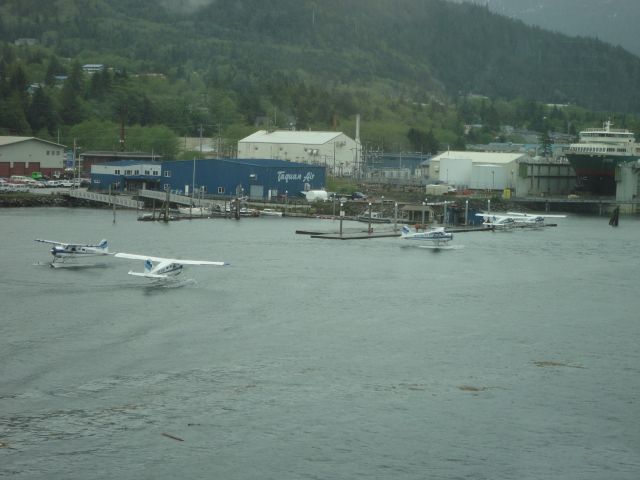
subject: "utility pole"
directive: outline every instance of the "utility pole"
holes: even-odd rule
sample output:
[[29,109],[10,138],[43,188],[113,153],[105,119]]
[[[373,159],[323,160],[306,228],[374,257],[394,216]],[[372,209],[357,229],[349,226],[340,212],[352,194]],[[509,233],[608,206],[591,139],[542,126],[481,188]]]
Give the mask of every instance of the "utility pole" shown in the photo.
[[125,150],[125,128],[124,124],[125,120],[125,109],[123,106],[120,113],[121,124],[120,135],[119,144],[120,142],[120,151],[124,152]]

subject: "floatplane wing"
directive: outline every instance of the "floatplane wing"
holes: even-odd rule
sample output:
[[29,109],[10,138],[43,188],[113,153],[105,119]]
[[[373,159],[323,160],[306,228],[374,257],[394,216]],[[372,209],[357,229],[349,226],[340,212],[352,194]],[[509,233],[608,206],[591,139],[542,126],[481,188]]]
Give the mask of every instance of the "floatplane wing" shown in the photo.
[[175,259],[161,257],[124,253],[116,253],[115,256],[121,258],[144,261],[145,268],[144,272],[139,272],[129,271],[128,274],[130,275],[155,279],[166,279],[177,275],[181,273],[184,265],[203,265],[224,266],[229,264],[225,262],[197,260]]
[[57,245],[65,247],[73,245],[68,243],[50,240],[44,239],[38,239],[38,238],[34,240],[37,242],[38,242],[50,244]]

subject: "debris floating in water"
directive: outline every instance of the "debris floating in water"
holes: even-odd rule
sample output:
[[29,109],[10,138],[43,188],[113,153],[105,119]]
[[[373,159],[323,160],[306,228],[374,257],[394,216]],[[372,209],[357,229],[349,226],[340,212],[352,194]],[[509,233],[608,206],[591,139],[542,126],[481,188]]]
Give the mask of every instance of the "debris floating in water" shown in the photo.
[[582,366],[578,365],[574,365],[562,362],[554,361],[535,361],[534,364],[539,367],[558,367],[579,368],[585,368]]
[[458,387],[462,391],[479,392],[487,390],[487,387],[478,387],[466,385],[462,385]]
[[178,441],[184,441],[183,439],[173,435],[164,432],[160,434],[168,438]]

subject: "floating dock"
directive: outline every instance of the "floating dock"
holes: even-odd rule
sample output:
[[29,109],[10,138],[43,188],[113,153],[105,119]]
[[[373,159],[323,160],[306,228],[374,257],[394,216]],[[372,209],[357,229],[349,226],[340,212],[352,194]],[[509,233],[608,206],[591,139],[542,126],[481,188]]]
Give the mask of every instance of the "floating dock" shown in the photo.
[[[313,238],[340,240],[353,240],[379,238],[400,237],[401,234],[399,230],[395,231],[391,229],[380,229],[379,227],[369,232],[367,229],[355,229],[351,228],[343,230],[342,234],[338,231],[318,231],[296,230],[296,234],[308,235]],[[493,231],[493,227],[481,226],[453,226],[445,229],[446,231],[454,233],[468,232]]]

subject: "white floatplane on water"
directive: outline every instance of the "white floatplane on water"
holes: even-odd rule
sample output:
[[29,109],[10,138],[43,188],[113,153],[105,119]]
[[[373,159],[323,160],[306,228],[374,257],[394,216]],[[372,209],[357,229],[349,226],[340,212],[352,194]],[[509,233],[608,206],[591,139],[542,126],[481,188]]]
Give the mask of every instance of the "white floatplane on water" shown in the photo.
[[[407,225],[403,225],[401,232],[401,237],[403,241],[407,241],[418,246],[422,246],[439,247],[447,245],[453,238],[453,234],[450,232],[446,232],[444,227],[440,227],[430,228],[424,231],[411,230]],[[410,243],[404,243],[408,245]]]
[[108,250],[108,243],[106,239],[102,239],[99,243],[94,244],[69,243],[43,239],[35,239],[35,241],[53,245],[50,252],[53,256],[50,266],[55,268],[62,267],[84,267],[101,266],[104,264],[96,264],[80,263],[76,260],[92,257],[112,255]]
[[566,215],[552,215],[532,214],[516,212],[508,212],[506,213],[493,214],[485,213],[477,213],[476,216],[483,218],[483,225],[498,230],[509,230],[515,228],[540,228],[545,226],[545,220],[548,218],[566,218]]
[[201,265],[224,266],[229,264],[225,262],[217,261],[189,260],[158,257],[126,253],[116,253],[115,257],[120,258],[138,260],[144,261],[144,272],[129,271],[128,274],[133,276],[142,277],[157,281],[168,281],[172,280],[182,272],[184,265]]

